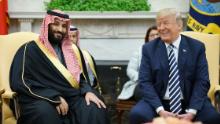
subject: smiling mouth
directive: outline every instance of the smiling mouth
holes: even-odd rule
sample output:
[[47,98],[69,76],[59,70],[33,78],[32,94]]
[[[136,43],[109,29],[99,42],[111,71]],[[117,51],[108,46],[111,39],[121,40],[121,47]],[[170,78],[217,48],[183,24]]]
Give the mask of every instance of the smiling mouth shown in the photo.
[[55,37],[62,37],[62,34],[60,33],[55,33]]
[[54,34],[63,35],[61,33],[57,32]]
[[160,33],[161,36],[165,36],[169,34],[167,33]]

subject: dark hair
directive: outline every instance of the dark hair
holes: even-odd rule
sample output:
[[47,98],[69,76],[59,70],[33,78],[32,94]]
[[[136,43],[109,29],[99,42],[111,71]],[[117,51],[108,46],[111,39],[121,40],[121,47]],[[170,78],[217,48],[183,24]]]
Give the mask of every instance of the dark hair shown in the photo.
[[47,14],[57,16],[62,18],[69,19],[69,15],[67,14],[58,13],[58,12],[51,10],[47,10]]
[[77,31],[79,29],[75,27],[70,27],[70,31]]
[[157,28],[154,24],[153,26],[149,27],[146,33],[145,38],[145,43],[148,42],[149,42],[149,36],[151,31],[153,30],[157,30]]

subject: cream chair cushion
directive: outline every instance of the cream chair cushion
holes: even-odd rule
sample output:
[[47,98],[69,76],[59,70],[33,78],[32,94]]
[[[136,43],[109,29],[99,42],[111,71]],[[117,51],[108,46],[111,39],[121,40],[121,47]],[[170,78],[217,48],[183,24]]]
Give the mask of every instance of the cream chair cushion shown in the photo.
[[182,32],[182,34],[193,38],[198,40],[204,43],[206,48],[206,55],[208,63],[209,75],[211,86],[210,90],[209,91],[208,95],[211,99],[211,100],[214,105],[214,93],[218,90],[220,90],[219,81],[219,51],[220,35],[214,34],[198,33],[200,32],[184,31],[186,32]]
[[2,124],[16,124],[16,120],[10,108],[9,107],[9,98],[12,98],[13,93],[12,92],[9,85],[9,73],[11,64],[14,56],[19,47],[26,42],[37,39],[39,35],[31,32],[17,32],[19,33],[14,33],[7,35],[0,35],[0,58],[1,62],[0,67],[0,87],[5,89],[5,92],[2,97],[3,97],[3,103],[2,116],[3,114],[2,120]]

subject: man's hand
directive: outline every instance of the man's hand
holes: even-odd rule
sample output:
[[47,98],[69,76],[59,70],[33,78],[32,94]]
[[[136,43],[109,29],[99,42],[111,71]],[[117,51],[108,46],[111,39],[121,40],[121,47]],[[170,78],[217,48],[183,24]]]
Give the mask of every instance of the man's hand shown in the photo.
[[176,117],[176,113],[175,115],[174,113],[163,110],[162,109],[159,113],[160,117],[165,117],[163,118],[170,117]]
[[60,102],[60,104],[56,106],[56,108],[59,114],[62,114],[63,116],[67,114],[68,113],[68,109],[69,109],[68,105],[64,98],[60,97],[61,104]]
[[180,119],[184,119],[185,120],[192,121],[194,119],[195,115],[191,113],[185,113],[187,114],[183,114],[176,116]]
[[87,92],[85,96],[85,98],[87,105],[90,105],[90,101],[94,102],[98,107],[99,108],[103,108],[101,107],[106,108],[105,104],[93,93],[91,92]]

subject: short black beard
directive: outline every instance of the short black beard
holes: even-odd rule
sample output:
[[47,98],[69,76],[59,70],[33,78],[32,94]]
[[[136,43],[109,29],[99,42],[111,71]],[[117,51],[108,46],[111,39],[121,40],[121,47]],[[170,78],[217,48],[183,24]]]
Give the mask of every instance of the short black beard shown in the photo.
[[54,33],[51,28],[49,24],[48,33],[48,38],[49,42],[53,45],[59,44],[59,46],[64,38],[64,34],[60,32],[58,32],[62,34],[62,38],[61,39],[57,38],[54,37]]

